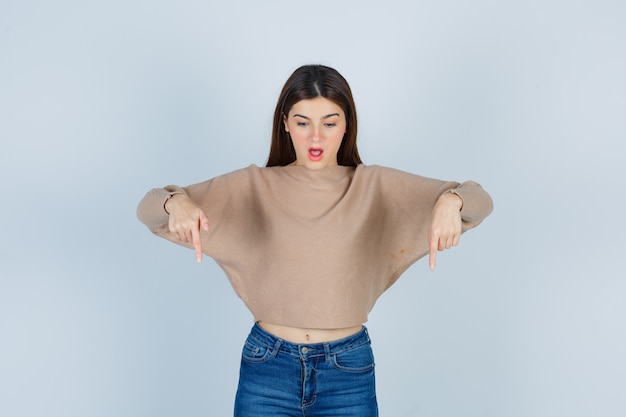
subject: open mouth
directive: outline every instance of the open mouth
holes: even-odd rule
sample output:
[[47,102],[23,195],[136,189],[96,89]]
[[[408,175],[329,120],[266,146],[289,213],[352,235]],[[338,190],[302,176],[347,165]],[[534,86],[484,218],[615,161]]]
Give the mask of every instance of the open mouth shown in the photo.
[[314,161],[318,161],[322,158],[323,150],[318,148],[310,148],[308,153],[309,155],[310,160]]

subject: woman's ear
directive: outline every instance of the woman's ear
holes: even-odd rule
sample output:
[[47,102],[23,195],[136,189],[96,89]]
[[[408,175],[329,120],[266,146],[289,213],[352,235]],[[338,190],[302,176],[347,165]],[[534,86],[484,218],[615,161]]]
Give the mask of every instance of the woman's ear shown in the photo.
[[287,122],[287,118],[285,114],[283,112],[283,121],[284,127],[286,132],[289,132],[289,130]]

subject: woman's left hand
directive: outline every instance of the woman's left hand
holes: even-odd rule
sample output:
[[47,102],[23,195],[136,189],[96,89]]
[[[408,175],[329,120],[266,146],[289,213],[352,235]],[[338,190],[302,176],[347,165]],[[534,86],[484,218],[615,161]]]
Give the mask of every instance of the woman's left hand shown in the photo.
[[429,266],[431,270],[435,270],[437,250],[442,251],[458,244],[462,231],[462,223],[460,211],[464,202],[456,193],[446,192],[439,197],[434,206],[432,211],[431,222],[429,233]]

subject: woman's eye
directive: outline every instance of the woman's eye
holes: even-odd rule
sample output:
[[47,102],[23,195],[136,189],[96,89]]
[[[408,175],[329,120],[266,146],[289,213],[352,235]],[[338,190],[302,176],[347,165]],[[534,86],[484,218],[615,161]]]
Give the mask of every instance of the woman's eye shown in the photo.
[[297,122],[297,126],[306,126],[307,124],[307,122]]
[[328,127],[335,127],[336,125],[336,123],[326,123],[325,126]]

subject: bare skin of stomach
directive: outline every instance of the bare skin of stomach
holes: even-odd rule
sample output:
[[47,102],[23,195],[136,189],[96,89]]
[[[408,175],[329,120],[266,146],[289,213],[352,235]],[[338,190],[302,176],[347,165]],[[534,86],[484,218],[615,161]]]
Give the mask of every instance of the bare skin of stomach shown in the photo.
[[327,342],[341,339],[352,335],[358,332],[362,329],[362,325],[358,325],[346,328],[334,329],[305,329],[278,325],[260,321],[258,323],[263,329],[277,337],[296,344],[311,344]]

